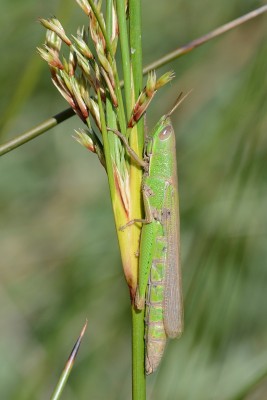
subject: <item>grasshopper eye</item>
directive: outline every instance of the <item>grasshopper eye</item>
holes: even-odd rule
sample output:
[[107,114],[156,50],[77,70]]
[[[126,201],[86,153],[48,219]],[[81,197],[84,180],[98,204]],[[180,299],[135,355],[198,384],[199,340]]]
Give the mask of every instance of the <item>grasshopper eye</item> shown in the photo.
[[159,135],[159,139],[162,141],[166,140],[171,136],[173,129],[171,125],[167,125],[160,133]]

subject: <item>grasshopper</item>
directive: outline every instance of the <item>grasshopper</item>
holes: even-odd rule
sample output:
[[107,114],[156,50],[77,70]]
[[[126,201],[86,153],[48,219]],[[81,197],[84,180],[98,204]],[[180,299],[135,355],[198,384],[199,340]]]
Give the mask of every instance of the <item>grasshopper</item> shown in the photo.
[[145,322],[146,326],[145,333],[146,355],[145,365],[146,375],[154,372],[158,366],[163,355],[167,337],[172,338],[179,337],[183,330],[183,308],[180,257],[180,234],[178,190],[176,157],[175,134],[170,118],[171,114],[185,98],[180,95],[171,111],[162,117],[153,129],[146,142],[143,160],[132,150],[126,139],[120,132],[113,130],[121,139],[125,145],[129,154],[144,170],[142,181],[142,190],[145,213],[145,219],[135,219],[128,222],[121,230],[136,222],[143,222],[140,247],[138,285],[135,300],[136,308],[143,309],[146,305]]

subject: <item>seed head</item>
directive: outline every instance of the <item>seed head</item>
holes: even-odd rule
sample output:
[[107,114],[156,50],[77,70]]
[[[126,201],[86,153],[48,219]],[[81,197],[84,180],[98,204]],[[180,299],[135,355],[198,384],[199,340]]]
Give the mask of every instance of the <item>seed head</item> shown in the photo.
[[101,131],[101,125],[99,108],[98,104],[87,94],[84,99],[89,111],[94,119],[95,122],[100,131]]
[[152,99],[159,88],[163,86],[170,81],[174,77],[174,73],[172,71],[168,72],[163,75],[156,81],[156,75],[154,71],[149,73],[146,86],[141,92],[137,101],[133,109],[131,117],[128,123],[129,128],[133,127],[135,124],[142,116],[147,109]]
[[60,60],[57,51],[51,48],[50,48],[46,45],[44,45],[44,49],[40,48],[37,48],[37,50],[39,54],[49,65],[50,66],[54,68],[59,68],[57,69],[63,70],[64,68],[64,66]]
[[[90,15],[90,31],[91,37],[96,46],[98,42],[102,41],[101,42],[103,49],[107,48],[106,47],[105,39],[104,38],[103,34],[100,28],[97,20],[94,14],[92,12]],[[103,26],[105,27],[105,21],[102,13],[100,11],[99,13],[99,17],[101,18]]]
[[77,60],[77,62],[79,66],[86,76],[89,77],[90,75],[90,66],[88,61],[80,52],[75,49],[74,49],[76,54]]
[[58,74],[54,74],[53,76],[52,74],[52,81],[60,93],[74,110],[75,110],[76,106],[74,101],[73,98],[72,94],[65,85],[63,80]]
[[87,0],[76,0],[77,4],[80,6],[87,16],[89,16],[91,12],[91,8]]
[[169,71],[164,74],[158,79],[156,83],[155,88],[157,90],[161,87],[170,82],[175,76],[174,71]]
[[68,71],[69,75],[72,76],[76,73],[75,72],[77,65],[77,58],[75,54],[76,53],[70,52],[69,54]]
[[39,22],[46,28],[56,33],[61,39],[64,42],[69,46],[72,44],[70,40],[65,33],[65,32],[60,22],[56,18],[52,18],[48,19],[39,18]]
[[61,48],[62,41],[58,35],[54,32],[50,30],[47,30],[46,33],[46,37],[45,44],[50,48],[58,52],[58,54]]
[[76,141],[89,150],[95,153],[96,153],[96,150],[95,145],[92,139],[88,134],[89,131],[82,129],[78,129],[80,130],[75,130],[75,134],[77,135],[73,136],[73,137]]
[[110,97],[115,108],[116,107],[118,106],[118,101],[116,96],[115,91],[108,75],[104,69],[104,68],[101,67],[101,73],[103,77],[109,91]]
[[92,129],[87,130],[83,129],[77,130],[75,130],[76,136],[72,137],[79,143],[89,150],[97,154],[98,157],[102,165],[103,165],[105,169],[106,167],[105,157],[103,151],[103,146],[102,144],[95,133],[94,133]]
[[75,43],[75,48],[77,45],[77,48],[83,56],[87,58],[88,59],[92,59],[93,57],[93,55],[86,43],[83,39],[82,37],[76,37],[72,35],[73,38]]
[[64,81],[64,85],[67,89],[71,95],[73,95],[73,91],[71,83],[69,73],[68,75],[67,71],[64,70],[60,72],[60,78],[61,76],[63,83]]
[[103,46],[102,48],[102,43],[99,41],[96,46],[96,49],[99,60],[104,69],[107,73],[110,81],[113,88],[115,88],[115,80],[112,66],[110,62],[106,56],[105,55]]
[[84,119],[86,119],[87,118],[89,114],[81,93],[80,86],[74,76],[72,77],[70,77],[70,83],[72,88],[72,92],[75,100],[76,101],[79,108]]
[[151,97],[152,97],[155,91],[156,83],[156,75],[155,71],[151,71],[148,75],[147,82],[145,89],[146,96],[150,98]]

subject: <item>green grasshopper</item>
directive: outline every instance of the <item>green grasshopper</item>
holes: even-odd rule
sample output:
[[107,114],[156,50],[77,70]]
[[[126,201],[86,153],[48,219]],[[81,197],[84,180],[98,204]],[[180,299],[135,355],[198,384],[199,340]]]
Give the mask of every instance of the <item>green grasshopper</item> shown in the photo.
[[171,122],[170,116],[173,112],[184,99],[180,95],[175,105],[170,112],[161,118],[149,136],[145,147],[144,160],[140,159],[136,153],[132,150],[124,136],[119,131],[114,131],[124,143],[131,157],[144,168],[142,183],[142,190],[145,213],[145,219],[135,219],[128,222],[122,229],[136,222],[143,222],[140,246],[138,285],[135,302],[137,308],[142,309],[146,306],[145,325],[146,361],[145,365],[146,375],[154,372],[160,363],[168,337],[172,338],[179,337],[183,330],[183,308],[180,260],[180,238],[179,209],[176,156],[175,135]]

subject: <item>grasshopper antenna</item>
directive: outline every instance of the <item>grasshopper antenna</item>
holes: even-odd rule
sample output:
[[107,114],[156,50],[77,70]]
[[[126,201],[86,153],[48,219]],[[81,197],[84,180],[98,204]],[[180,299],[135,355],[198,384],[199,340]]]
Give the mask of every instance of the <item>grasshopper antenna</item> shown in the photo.
[[191,90],[184,95],[183,96],[183,92],[180,93],[173,106],[170,111],[165,115],[168,117],[170,117],[172,114],[186,98],[190,95],[193,90],[192,88]]

